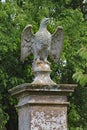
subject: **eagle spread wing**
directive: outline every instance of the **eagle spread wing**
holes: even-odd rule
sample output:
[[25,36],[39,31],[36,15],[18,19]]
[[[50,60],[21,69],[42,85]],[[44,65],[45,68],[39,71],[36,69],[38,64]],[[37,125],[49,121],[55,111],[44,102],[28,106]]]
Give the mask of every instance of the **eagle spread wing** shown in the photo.
[[33,35],[31,28],[32,30],[32,26],[30,25],[29,25],[25,27],[22,33],[21,40],[21,58],[20,59],[23,63],[25,59],[28,55],[29,56],[30,53],[32,53],[32,46],[34,37],[34,33]]
[[51,45],[51,54],[55,62],[58,63],[58,61],[59,61],[62,49],[63,42],[64,36],[64,32],[62,27],[60,26],[59,25],[57,29],[52,36]]

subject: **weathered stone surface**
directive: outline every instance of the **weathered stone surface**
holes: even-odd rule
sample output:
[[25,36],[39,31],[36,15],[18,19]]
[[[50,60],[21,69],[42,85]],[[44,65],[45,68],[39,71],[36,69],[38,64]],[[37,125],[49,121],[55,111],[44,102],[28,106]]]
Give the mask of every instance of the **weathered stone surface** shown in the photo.
[[65,94],[65,93],[68,94],[70,92],[74,92],[74,90],[77,85],[75,84],[62,84],[48,85],[43,85],[39,84],[37,85],[28,83],[24,83],[24,84],[19,85],[9,90],[9,91],[13,96],[18,97],[23,93],[28,93],[29,96],[29,93],[33,93],[32,94],[36,92],[39,92],[39,94],[42,93],[46,92],[44,93],[50,93],[48,94],[55,92],[55,94],[59,95],[60,93]]
[[30,124],[31,126],[31,130],[67,130],[67,108],[63,106],[62,106],[60,110],[60,106],[54,107],[56,106],[42,106],[44,107],[40,106],[32,106],[31,109],[31,120]]
[[18,100],[18,106],[17,104],[19,119],[19,130],[67,130],[67,106],[69,103],[67,100],[67,95],[69,92],[73,92],[76,85],[69,84],[65,84],[51,85],[41,85],[37,86],[32,84],[27,83],[25,84],[19,85],[16,87],[10,90],[9,90],[11,94],[17,98]]
[[18,130],[31,130],[30,127],[30,111],[29,113],[30,109],[28,105],[27,106],[23,106],[18,109],[18,118],[19,116],[18,121],[18,128],[19,126]]

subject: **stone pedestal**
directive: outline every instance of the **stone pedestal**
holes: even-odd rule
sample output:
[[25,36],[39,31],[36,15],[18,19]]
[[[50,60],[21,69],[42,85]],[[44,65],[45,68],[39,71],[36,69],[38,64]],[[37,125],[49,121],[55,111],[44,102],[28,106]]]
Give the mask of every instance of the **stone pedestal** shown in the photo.
[[67,106],[69,103],[67,100],[67,94],[71,92],[74,92],[74,87],[75,89],[76,85],[64,84],[52,85],[45,85],[39,86],[31,84],[26,83],[18,86],[10,90],[10,93],[18,99],[18,106],[17,104],[19,120],[18,124],[19,126],[19,130],[67,130]]
[[34,62],[32,65],[32,67],[33,73],[35,77],[33,82],[32,83],[32,84],[37,85],[56,85],[56,83],[55,82],[51,80],[50,75],[51,71],[50,66],[50,62],[49,64],[45,62],[41,61],[37,62]]

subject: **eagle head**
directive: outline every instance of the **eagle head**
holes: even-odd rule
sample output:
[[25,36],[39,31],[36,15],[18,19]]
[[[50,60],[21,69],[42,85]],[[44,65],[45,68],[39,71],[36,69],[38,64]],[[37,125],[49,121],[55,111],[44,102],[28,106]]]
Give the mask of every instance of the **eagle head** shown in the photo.
[[47,24],[50,20],[50,18],[44,18],[41,22],[40,27],[46,27]]

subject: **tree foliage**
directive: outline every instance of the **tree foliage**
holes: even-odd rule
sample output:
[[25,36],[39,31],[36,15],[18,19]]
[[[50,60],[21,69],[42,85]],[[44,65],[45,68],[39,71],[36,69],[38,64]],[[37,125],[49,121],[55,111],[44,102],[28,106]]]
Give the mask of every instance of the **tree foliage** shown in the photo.
[[0,130],[2,130],[6,124],[9,117],[8,116],[0,107]]
[[[0,2],[0,64],[1,62],[0,69],[0,101],[1,107],[0,112],[3,114],[0,114],[0,118],[2,118],[3,119],[0,127],[3,127],[3,122],[5,123],[8,130],[17,130],[17,113],[15,107],[14,107],[17,102],[17,101],[12,98],[8,92],[9,89],[16,86],[16,85],[21,84],[27,82],[32,82],[33,78],[33,75],[31,69],[33,57],[32,55],[27,58],[24,65],[23,66],[20,62],[20,49],[21,37],[21,33],[24,27],[28,24],[32,24],[33,26],[33,31],[34,33],[38,30],[39,24],[42,18],[46,17],[50,17],[51,20],[49,25],[48,26],[48,30],[52,33],[53,33],[57,26],[63,26],[65,33],[63,52],[59,64],[55,64],[52,59],[48,59],[51,60],[52,64],[51,63],[52,71],[51,76],[54,81],[58,83],[74,83],[78,82],[79,86],[75,91],[74,95],[69,95],[69,99],[71,102],[71,104],[68,111],[69,123],[69,129],[72,130],[86,130],[87,128],[87,93],[87,22],[85,21],[84,20],[82,12],[82,8],[80,8],[82,3],[82,0],[75,1],[71,0],[58,0],[60,1],[54,0],[37,0],[14,0],[16,1],[10,0],[5,1],[4,3]],[[9,121],[8,117],[5,113],[9,114]],[[6,123],[8,119],[7,125]]]

